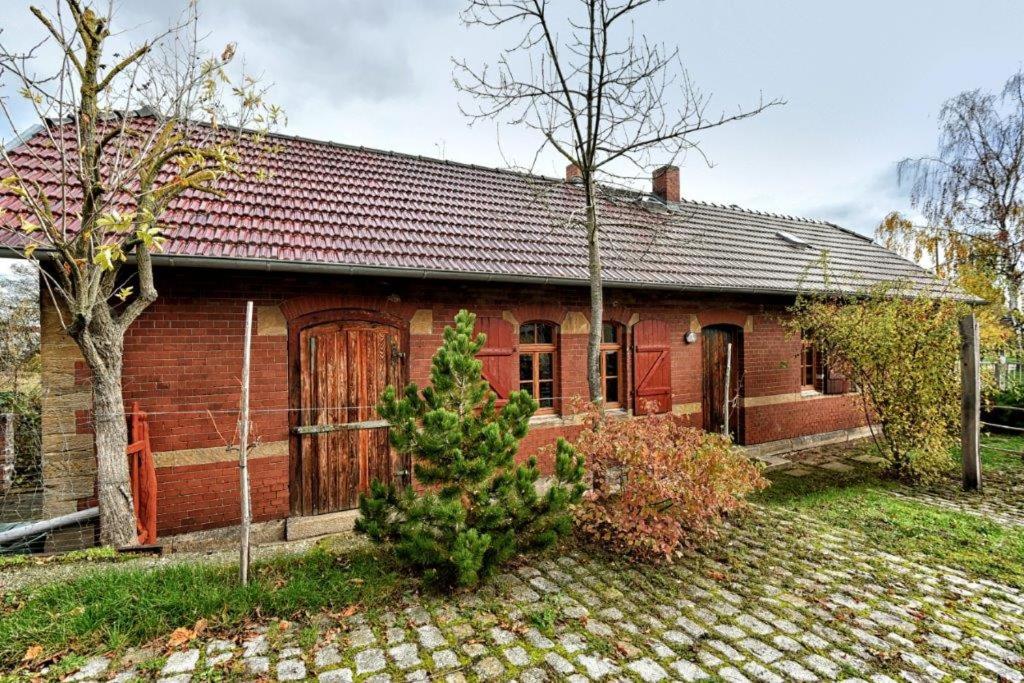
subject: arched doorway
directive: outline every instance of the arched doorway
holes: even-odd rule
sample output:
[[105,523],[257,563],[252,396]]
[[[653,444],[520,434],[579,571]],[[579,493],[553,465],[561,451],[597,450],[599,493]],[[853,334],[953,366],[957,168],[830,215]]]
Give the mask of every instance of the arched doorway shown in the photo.
[[400,461],[390,446],[387,426],[376,411],[380,396],[388,385],[400,386],[404,383],[406,336],[403,325],[387,316],[370,311],[338,310],[315,313],[292,321],[289,338],[291,369],[290,425],[291,436],[290,499],[292,515],[321,514],[356,508],[359,494],[368,490],[371,480],[404,483],[408,481],[409,463]]
[[743,393],[743,329],[734,325],[722,324],[703,327],[702,332],[702,350],[703,354],[702,373],[703,383],[702,406],[704,429],[709,432],[728,433],[735,443],[742,443],[743,427],[742,397]]

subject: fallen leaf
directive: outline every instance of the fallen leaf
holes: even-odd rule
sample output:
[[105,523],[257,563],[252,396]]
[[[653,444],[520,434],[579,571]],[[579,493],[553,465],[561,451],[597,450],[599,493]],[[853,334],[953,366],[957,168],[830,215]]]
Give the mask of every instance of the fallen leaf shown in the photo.
[[358,605],[354,604],[348,607],[342,611],[341,615],[344,619],[352,616],[358,612]]
[[32,646],[28,647],[22,659],[22,662],[29,662],[36,659],[41,655],[43,651],[43,647],[40,645],[34,645]]
[[175,648],[190,642],[196,635],[194,631],[186,627],[179,627],[172,632],[168,640],[167,645],[168,648]]
[[284,631],[289,629],[291,625],[289,621],[285,620],[282,620],[278,622],[278,624],[279,630]]
[[199,636],[207,627],[208,623],[206,619],[202,618],[196,622],[193,628],[194,635]]

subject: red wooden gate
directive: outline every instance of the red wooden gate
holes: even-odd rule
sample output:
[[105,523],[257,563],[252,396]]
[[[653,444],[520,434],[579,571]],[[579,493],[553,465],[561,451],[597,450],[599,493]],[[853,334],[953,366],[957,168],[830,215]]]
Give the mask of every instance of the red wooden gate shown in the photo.
[[157,538],[157,486],[154,462],[150,445],[148,419],[147,413],[141,411],[136,401],[128,417],[129,443],[126,452],[128,459],[130,481],[139,545],[155,545]]
[[672,406],[671,357],[669,324],[662,320],[642,320],[633,327],[633,357],[635,384],[633,408],[636,415],[642,415],[650,412],[659,413],[669,412]]

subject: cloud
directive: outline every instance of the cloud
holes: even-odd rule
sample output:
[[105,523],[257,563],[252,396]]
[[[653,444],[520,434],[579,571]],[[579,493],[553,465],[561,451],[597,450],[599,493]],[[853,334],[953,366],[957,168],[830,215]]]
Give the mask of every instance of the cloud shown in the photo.
[[873,236],[876,227],[887,214],[893,211],[913,213],[909,198],[910,190],[906,183],[900,184],[895,162],[879,170],[874,176],[860,186],[860,191],[852,196],[839,202],[821,204],[809,207],[802,212],[806,215],[833,222],[844,227],[850,228],[869,236]]
[[[456,0],[351,0],[341,5],[335,0],[308,0],[285,2],[278,0],[249,0],[241,3],[210,2],[200,3],[200,28],[208,33],[207,48],[218,51],[221,45],[236,41],[248,68],[274,82],[275,90],[297,100],[304,91],[334,103],[364,100],[375,102],[397,99],[416,91],[420,81],[416,77],[416,59],[419,39],[430,35],[429,26],[438,20],[455,21]],[[174,17],[155,19],[152,6],[145,3],[124,3],[119,10],[122,25],[141,25],[141,34],[157,30]],[[409,26],[419,26],[423,30],[419,34],[409,31]]]

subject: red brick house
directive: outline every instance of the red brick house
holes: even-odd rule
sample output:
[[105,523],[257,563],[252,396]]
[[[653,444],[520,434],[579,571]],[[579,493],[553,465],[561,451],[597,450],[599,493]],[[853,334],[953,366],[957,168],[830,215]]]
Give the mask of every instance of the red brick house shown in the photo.
[[[254,517],[272,537],[312,516],[351,509],[371,477],[404,478],[407,468],[393,459],[373,406],[387,382],[424,381],[444,327],[462,307],[476,312],[488,339],[482,362],[498,396],[519,388],[532,392],[542,407],[522,448],[523,457],[576,429],[568,400],[586,394],[585,353],[589,328],[586,250],[583,232],[570,222],[581,206],[581,191],[573,182],[280,135],[269,164],[270,179],[227,182],[224,197],[189,195],[177,201],[165,217],[167,244],[155,261],[159,299],[128,331],[124,376],[125,399],[148,411],[158,479],[160,535],[165,536],[232,525],[239,520],[237,454],[226,449],[237,419],[245,301],[256,302],[251,402],[259,444],[251,463]],[[710,430],[723,429],[726,355],[731,352],[729,428],[737,442],[763,453],[865,435],[860,402],[841,378],[827,375],[815,353],[784,332],[779,319],[799,291],[828,287],[850,291],[880,281],[907,279],[931,287],[932,275],[860,235],[829,223],[681,200],[678,168],[655,170],[650,193],[612,192],[603,202],[606,303],[602,368],[607,402],[612,410],[635,414],[650,402]],[[94,454],[89,426],[89,376],[73,342],[63,333],[52,303],[42,297],[46,516],[72,511],[93,495]],[[54,156],[34,138],[10,153],[28,167]],[[328,428],[355,422],[359,429]]]

